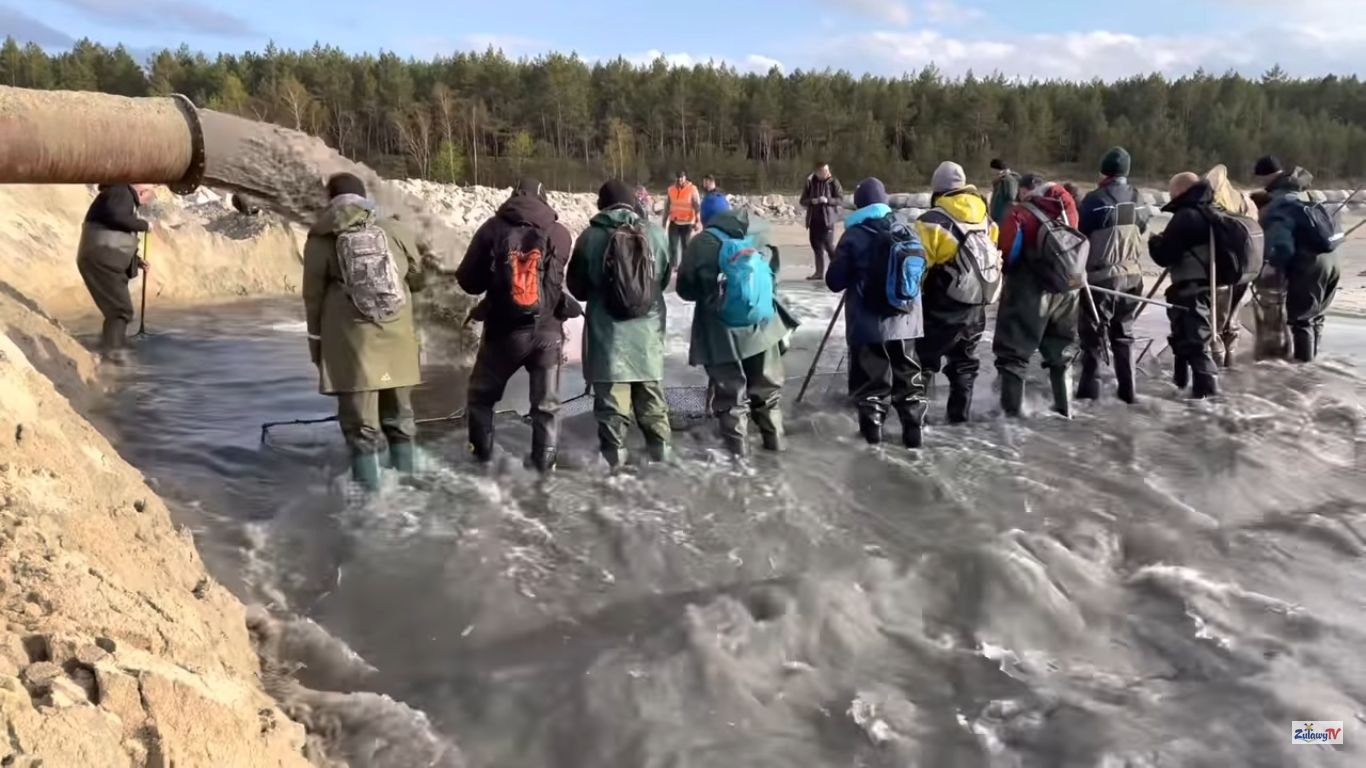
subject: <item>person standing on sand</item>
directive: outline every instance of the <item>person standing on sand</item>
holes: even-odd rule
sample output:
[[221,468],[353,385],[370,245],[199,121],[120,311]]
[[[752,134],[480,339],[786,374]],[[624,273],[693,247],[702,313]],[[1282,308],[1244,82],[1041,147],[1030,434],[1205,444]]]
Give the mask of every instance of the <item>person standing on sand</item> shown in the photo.
[[[1090,285],[1139,297],[1144,293],[1140,260],[1144,247],[1143,239],[1147,226],[1147,214],[1140,209],[1139,191],[1127,183],[1132,161],[1129,154],[1123,147],[1113,147],[1101,160],[1099,187],[1082,199],[1079,230],[1091,240],[1086,282]],[[1135,378],[1132,359],[1133,329],[1141,302],[1093,291],[1090,296],[1094,311],[1081,310],[1080,317],[1082,370],[1076,393],[1077,399],[1094,400],[1100,396],[1099,370],[1108,341],[1117,383],[1118,399],[1129,404],[1136,402]]]
[[1286,172],[1276,158],[1268,156],[1257,161],[1254,173],[1270,198],[1260,215],[1265,238],[1266,263],[1285,276],[1286,316],[1290,330],[1294,359],[1299,362],[1313,362],[1318,354],[1326,314],[1334,299],[1340,279],[1340,269],[1335,251],[1336,243],[1328,244],[1322,233],[1316,233],[1308,212],[1308,192],[1314,177],[1302,167]]
[[800,205],[806,208],[805,221],[815,262],[815,271],[807,280],[818,281],[823,280],[828,257],[832,259],[835,249],[834,234],[838,217],[843,204],[843,189],[838,179],[833,176],[827,162],[817,162],[812,174],[807,177],[800,199]]
[[1192,396],[1196,399],[1218,396],[1218,370],[1210,347],[1215,332],[1211,322],[1210,262],[1216,255],[1211,252],[1213,211],[1215,197],[1212,185],[1192,172],[1184,172],[1172,177],[1169,186],[1171,201],[1162,208],[1163,212],[1171,214],[1171,219],[1163,231],[1150,239],[1148,246],[1152,261],[1169,271],[1171,283],[1166,292],[1166,300],[1175,307],[1168,310],[1171,332],[1169,343],[1175,357],[1173,383],[1182,391],[1193,380]]
[[958,163],[943,162],[932,175],[932,208],[916,221],[915,226],[925,250],[928,269],[923,288],[925,333],[918,343],[919,360],[931,377],[940,370],[941,362],[950,387],[946,414],[950,423],[964,423],[970,420],[973,389],[980,367],[976,350],[986,326],[986,307],[996,300],[1001,282],[1001,259],[998,243],[999,227],[988,218],[988,207],[975,186],[967,184],[964,170]]
[[1005,254],[1005,279],[993,342],[995,362],[1001,381],[1001,406],[1007,416],[1019,416],[1022,411],[1025,378],[1033,352],[1039,351],[1050,376],[1054,411],[1070,419],[1071,382],[1070,367],[1076,355],[1079,293],[1077,289],[1055,292],[1047,290],[1042,280],[1039,248],[1044,219],[1074,228],[1079,224],[1075,200],[1059,185],[1029,174],[1021,179],[1018,204],[1011,208],[1000,229],[999,249]]
[[999,158],[992,159],[990,165],[996,175],[993,186],[990,204],[990,216],[993,222],[1000,225],[1003,221],[1018,197],[1020,182],[1020,176],[1012,171],[1007,163]]
[[413,473],[416,427],[411,397],[412,388],[420,384],[419,343],[414,322],[411,294],[424,286],[422,263],[417,246],[395,221],[380,218],[361,178],[344,173],[329,177],[326,187],[330,202],[309,230],[304,250],[303,298],[306,310],[310,357],[320,373],[320,392],[337,397],[339,423],[350,450],[352,479],[369,492],[380,488],[380,452],[387,443],[391,465],[402,473]]
[[676,270],[696,229],[700,226],[700,208],[701,198],[696,188],[688,179],[686,171],[679,170],[676,175],[676,183],[668,188],[668,202],[662,221],[668,232],[671,268]]
[[[689,365],[704,367],[709,378],[710,406],[726,448],[736,457],[748,456],[748,423],[750,416],[761,431],[765,450],[780,451],[785,447],[781,405],[784,371],[782,357],[785,338],[799,325],[773,294],[778,266],[776,252],[768,248],[761,218],[752,219],[746,210],[732,211],[724,196],[713,196],[701,213],[705,230],[690,243],[678,273],[677,292],[683,300],[696,303],[692,323]],[[747,278],[733,283],[721,280],[725,273]],[[748,308],[754,316],[739,317]],[[722,254],[728,254],[723,272]]]
[[627,462],[625,442],[632,419],[645,435],[647,454],[652,461],[666,461],[672,436],[663,382],[666,311],[664,295],[671,278],[667,237],[664,231],[636,213],[629,188],[617,181],[609,181],[598,190],[598,212],[575,243],[566,277],[566,286],[574,297],[587,304],[583,345],[583,372],[585,381],[592,387],[601,453],[613,469]]
[[111,362],[122,363],[127,353],[127,326],[136,313],[128,285],[141,270],[148,271],[148,265],[139,256],[139,234],[150,232],[151,222],[138,217],[137,209],[151,200],[153,187],[146,185],[114,184],[101,186],[84,219],[77,257],[78,270],[95,304],[104,318],[99,345],[99,352]]
[[[919,449],[923,442],[923,423],[926,410],[924,378],[915,343],[924,333],[921,293],[895,307],[888,300],[888,271],[897,272],[898,252],[924,266],[925,254],[914,230],[898,222],[889,205],[884,183],[873,177],[860,182],[854,194],[856,210],[846,218],[845,229],[824,279],[829,290],[845,293],[846,338],[850,362],[849,393],[857,404],[860,432],[870,446],[882,443],[884,423],[889,406],[895,409],[901,422],[903,446]],[[913,279],[917,285],[922,276],[912,264]]]
[[484,324],[482,339],[469,380],[467,408],[470,450],[480,463],[489,463],[494,456],[494,410],[513,374],[524,367],[529,374],[533,448],[528,464],[543,474],[555,468],[557,456],[559,396],[558,370],[562,362],[563,322],[583,314],[580,307],[564,290],[565,273],[572,249],[572,237],[548,203],[544,189],[538,180],[526,177],[517,184],[508,200],[477,230],[456,272],[457,283],[469,295],[485,295],[471,315]]

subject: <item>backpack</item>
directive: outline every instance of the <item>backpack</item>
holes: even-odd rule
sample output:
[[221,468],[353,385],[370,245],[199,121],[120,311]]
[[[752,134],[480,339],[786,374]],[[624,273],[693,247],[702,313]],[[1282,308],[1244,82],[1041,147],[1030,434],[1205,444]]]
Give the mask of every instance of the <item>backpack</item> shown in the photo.
[[1211,207],[1209,219],[1213,238],[1215,281],[1218,286],[1241,286],[1253,282],[1261,273],[1264,260],[1264,241],[1263,232],[1258,222],[1248,217],[1231,214],[1218,207]]
[[708,230],[720,241],[719,264],[719,313],[722,323],[731,328],[744,328],[765,323],[775,315],[775,278],[770,264],[749,237],[733,238],[714,228]]
[[1314,255],[1318,255],[1333,252],[1345,239],[1344,233],[1335,215],[1329,212],[1323,203],[1310,202],[1303,205],[1308,222],[1305,232],[1304,248]]
[[999,297],[1003,285],[1000,254],[997,245],[991,239],[986,220],[976,225],[967,225],[948,216],[950,227],[958,242],[957,251],[953,260],[944,266],[948,279],[946,294],[948,298],[961,303],[976,306],[985,306],[995,303]]
[[1030,202],[1023,206],[1040,221],[1040,227],[1035,246],[1026,255],[1044,292],[1051,293],[1064,293],[1081,288],[1085,283],[1090,247],[1089,239],[1078,230],[1067,223],[1064,214],[1055,219]]
[[368,218],[365,222],[340,232],[336,237],[336,251],[342,286],[359,314],[368,321],[382,323],[396,320],[408,300],[391,250],[387,233]]
[[915,309],[927,264],[922,243],[910,227],[898,221],[885,228],[864,225],[876,236],[875,254],[864,277],[863,296],[869,308],[886,318],[910,313]]
[[547,235],[537,227],[523,224],[509,227],[503,247],[494,264],[494,277],[489,293],[502,318],[508,320],[530,322],[539,317],[544,309],[543,287],[549,248]]
[[655,307],[660,291],[655,255],[651,252],[643,224],[637,221],[617,227],[612,231],[604,254],[605,306],[609,314],[616,320],[630,320],[647,316]]

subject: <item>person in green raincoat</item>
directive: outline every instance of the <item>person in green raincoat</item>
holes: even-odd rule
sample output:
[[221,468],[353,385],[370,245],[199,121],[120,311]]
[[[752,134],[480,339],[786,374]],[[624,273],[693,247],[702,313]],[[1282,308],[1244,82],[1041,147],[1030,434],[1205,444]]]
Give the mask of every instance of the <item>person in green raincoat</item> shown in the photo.
[[748,212],[731,210],[724,196],[709,196],[701,213],[704,230],[689,243],[678,273],[677,292],[685,301],[696,302],[692,325],[689,364],[704,367],[709,378],[711,412],[717,417],[725,447],[737,457],[748,454],[748,420],[751,415],[762,435],[765,450],[780,451],[785,447],[781,407],[781,393],[784,380],[783,356],[786,338],[799,324],[777,299],[773,317],[759,325],[743,328],[730,328],[720,319],[718,285],[722,238],[750,237],[757,248],[772,251],[771,266],[776,277],[779,266],[777,250],[769,247],[765,222],[750,218]]
[[[623,183],[615,180],[605,183],[599,191],[598,212],[577,239],[567,268],[566,287],[575,298],[587,304],[583,345],[583,376],[592,389],[601,452],[611,467],[618,467],[627,461],[625,441],[633,419],[645,436],[648,457],[655,462],[667,460],[671,435],[668,409],[663,385],[666,312],[664,294],[671,277],[668,237],[662,228],[641,217],[633,191]],[[652,277],[653,304],[643,316],[624,319],[612,315],[607,294],[612,290],[605,261],[616,231],[632,227],[645,237],[643,258],[652,263],[652,271],[643,263],[641,277]]]
[[[304,278],[302,291],[306,309],[310,355],[320,374],[320,392],[337,397],[339,422],[351,453],[353,480],[368,490],[379,489],[379,453],[387,445],[392,466],[402,472],[413,472],[416,428],[411,397],[412,388],[420,384],[419,343],[414,322],[411,293],[424,285],[421,261],[415,242],[392,220],[380,219],[362,181],[352,174],[337,174],[327,181],[329,204],[309,230],[304,251]],[[395,317],[381,322],[367,319],[358,309],[342,279],[337,244],[339,234],[375,225],[385,233],[405,301]]]

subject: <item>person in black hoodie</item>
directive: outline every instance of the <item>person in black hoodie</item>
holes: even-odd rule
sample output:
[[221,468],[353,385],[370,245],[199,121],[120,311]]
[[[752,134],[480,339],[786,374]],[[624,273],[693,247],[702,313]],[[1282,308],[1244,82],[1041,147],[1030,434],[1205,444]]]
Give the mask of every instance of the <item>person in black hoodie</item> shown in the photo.
[[541,182],[529,178],[520,181],[507,201],[476,232],[455,275],[460,287],[471,295],[487,294],[475,308],[472,317],[484,323],[483,337],[469,381],[467,411],[471,452],[484,464],[492,459],[494,439],[494,407],[503,395],[508,381],[515,372],[525,367],[530,377],[530,402],[533,432],[531,466],[544,473],[554,468],[557,454],[558,369],[562,361],[563,321],[581,315],[581,308],[564,291],[565,272],[572,250],[572,237],[549,205]]
[[1193,374],[1193,397],[1199,399],[1218,395],[1218,370],[1211,351],[1213,332],[1211,321],[1210,258],[1212,208],[1214,204],[1214,191],[1210,184],[1193,173],[1187,172],[1173,177],[1169,186],[1172,201],[1161,209],[1173,216],[1165,230],[1149,239],[1150,256],[1156,264],[1169,270],[1171,283],[1166,292],[1167,301],[1175,307],[1167,311],[1171,327],[1169,342],[1175,356],[1174,384],[1184,390]]
[[799,204],[806,208],[805,222],[809,232],[809,238],[815,261],[815,272],[806,279],[816,281],[823,281],[827,260],[834,257],[836,223],[843,204],[843,189],[838,179],[833,176],[828,163],[819,162],[810,176],[806,179]]
[[128,284],[146,264],[138,256],[139,234],[150,231],[150,223],[136,215],[139,206],[150,200],[151,188],[138,185],[117,184],[101,186],[84,219],[77,258],[77,267],[90,294],[104,319],[100,342],[100,353],[117,362],[127,344],[125,329],[134,316],[134,307]]

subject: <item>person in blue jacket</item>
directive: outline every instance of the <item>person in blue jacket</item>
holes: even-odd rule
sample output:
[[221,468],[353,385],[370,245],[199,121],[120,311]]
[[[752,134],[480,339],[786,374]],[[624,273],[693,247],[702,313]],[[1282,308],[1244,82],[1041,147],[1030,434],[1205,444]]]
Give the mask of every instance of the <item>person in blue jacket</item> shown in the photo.
[[911,312],[885,316],[868,305],[865,290],[884,288],[886,275],[875,274],[884,234],[896,223],[883,182],[871,177],[858,184],[854,197],[856,210],[845,219],[845,229],[824,279],[829,290],[845,293],[846,338],[850,363],[849,392],[857,405],[861,435],[870,444],[881,444],[884,422],[889,405],[896,410],[903,428],[903,444],[910,449],[922,446],[923,424],[926,410],[924,377],[915,342],[923,336],[923,307],[918,295]]

